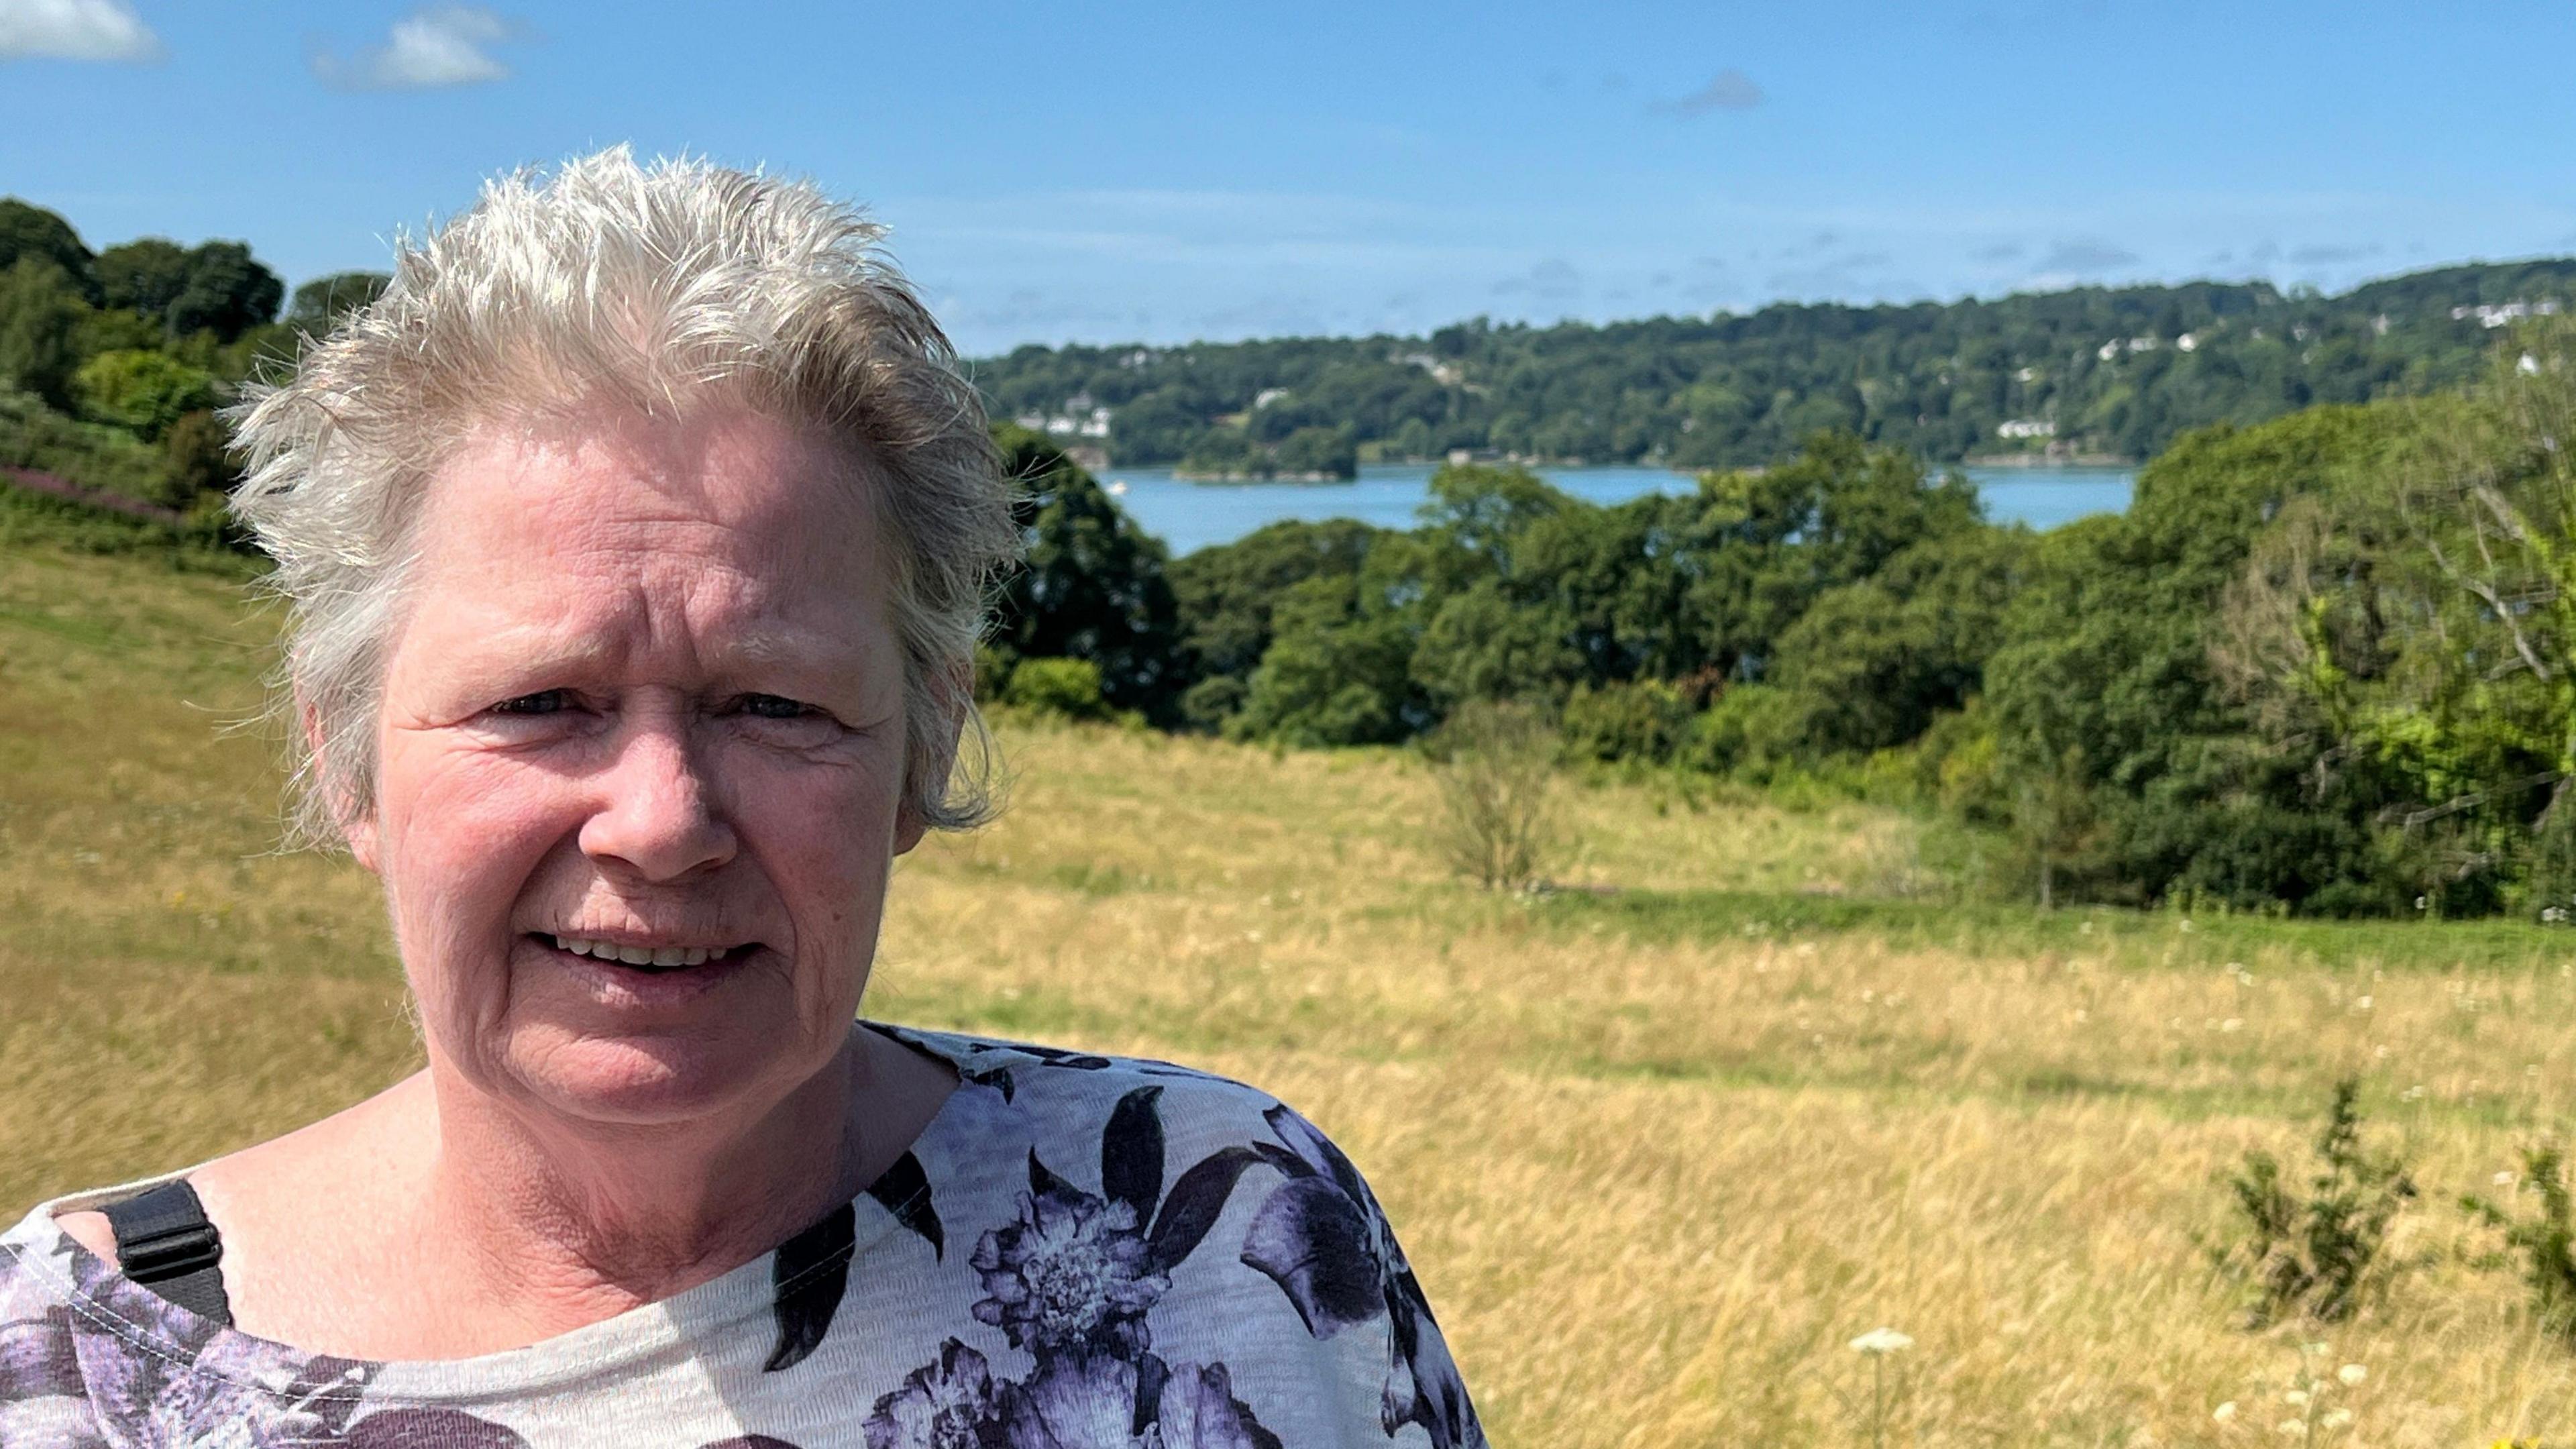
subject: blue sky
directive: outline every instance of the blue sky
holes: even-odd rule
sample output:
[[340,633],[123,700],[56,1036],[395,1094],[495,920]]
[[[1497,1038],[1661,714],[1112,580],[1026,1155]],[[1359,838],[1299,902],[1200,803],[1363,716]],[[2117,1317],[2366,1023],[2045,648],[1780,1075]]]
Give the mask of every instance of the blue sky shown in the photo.
[[2554,71],[2576,37],[2576,7],[2537,4],[2089,3],[1397,5],[672,4],[496,0],[489,6],[181,0],[0,0],[0,189],[65,213],[95,247],[143,234],[243,238],[291,280],[385,262],[393,235],[461,208],[487,174],[618,142],[809,175],[890,223],[893,248],[964,349],[980,355],[1020,343],[1421,330],[1474,314],[1544,321],[1751,309],[1771,300],[1952,298],[2097,281],[2259,276],[2326,287],[2452,261],[2576,252],[2576,123]]

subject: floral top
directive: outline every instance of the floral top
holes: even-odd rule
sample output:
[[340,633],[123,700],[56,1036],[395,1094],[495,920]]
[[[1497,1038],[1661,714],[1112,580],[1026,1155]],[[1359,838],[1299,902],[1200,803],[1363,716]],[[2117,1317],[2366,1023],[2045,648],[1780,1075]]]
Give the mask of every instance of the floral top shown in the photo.
[[145,1182],[44,1203],[0,1238],[0,1444],[10,1449],[248,1449],[324,1445],[360,1449],[1029,1449],[1264,1449],[1392,1445],[1479,1449],[1486,1441],[1428,1305],[1372,1194],[1344,1154],[1299,1115],[1250,1088],[1177,1066],[883,1026],[874,1029],[951,1062],[963,1079],[920,1138],[865,1194],[754,1261],[683,1293],[522,1349],[462,1360],[371,1362],[308,1353],[207,1322],[140,1287],[59,1231],[52,1214],[129,1196]]

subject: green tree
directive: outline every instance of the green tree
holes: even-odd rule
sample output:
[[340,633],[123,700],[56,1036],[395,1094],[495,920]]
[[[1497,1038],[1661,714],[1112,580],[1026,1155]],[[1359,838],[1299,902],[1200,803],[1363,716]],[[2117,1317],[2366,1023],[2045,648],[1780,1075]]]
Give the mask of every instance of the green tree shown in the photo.
[[1804,747],[1814,753],[1868,752],[1902,745],[1922,735],[1941,712],[1960,710],[1982,685],[1985,661],[2002,639],[2005,616],[2016,593],[2033,536],[2019,530],[1980,528],[1943,533],[1900,551],[1867,578],[1823,592],[1779,638],[1771,678],[1798,703]]
[[1379,531],[1364,523],[1346,519],[1312,523],[1291,519],[1269,524],[1234,542],[1197,550],[1174,561],[1169,570],[1190,685],[1182,703],[1184,717],[1197,726],[1213,729],[1239,709],[1250,677],[1272,643],[1274,609],[1289,589],[1309,578],[1332,575],[1355,578]]
[[127,428],[149,440],[160,439],[165,430],[189,413],[210,409],[218,401],[213,377],[157,351],[118,351],[103,353],[83,364],[71,380],[71,391],[82,412],[95,420]]
[[1272,460],[1273,469],[1281,475],[1349,480],[1357,478],[1357,449],[1350,433],[1341,427],[1307,426],[1293,431],[1279,443]]
[[2034,548],[1984,676],[1984,700],[1995,737],[1996,771],[2002,780],[2039,779],[2076,751],[2100,819],[2099,870],[2090,886],[2122,899],[2156,899],[2180,888],[2249,905],[2279,900],[2338,910],[2372,895],[2379,877],[2360,802],[2338,794],[2348,782],[2313,777],[2306,760],[2255,730],[2246,705],[2225,687],[2213,662],[2225,591],[2243,570],[2257,535],[2297,499],[2325,492],[2381,452],[2398,417],[2381,409],[2320,408],[2245,430],[2221,428],[2191,435],[2141,473],[2129,515],[2083,521],[2045,536]]
[[391,283],[390,274],[370,271],[356,271],[331,274],[308,281],[295,288],[284,322],[318,337],[326,333],[349,314],[373,303]]
[[1797,458],[1769,470],[1705,475],[1681,525],[1683,544],[1696,558],[1683,604],[1712,666],[1739,679],[1758,680],[1771,668],[1779,637],[1826,591],[1868,578],[1898,552],[1923,540],[1974,528],[1980,520],[1974,489],[1958,476],[1932,479],[1919,460],[1894,449],[1872,448],[1846,432],[1811,436]]
[[283,281],[253,257],[246,243],[214,240],[187,250],[164,238],[145,238],[105,249],[96,260],[105,306],[128,309],[161,322],[165,336],[175,339],[210,331],[219,342],[229,342],[250,328],[274,320],[284,295]]
[[1274,617],[1275,638],[1248,682],[1241,711],[1226,726],[1232,737],[1266,739],[1308,748],[1404,741],[1436,719],[1411,680],[1410,669],[1418,635],[1408,609],[1391,601],[1387,586],[1391,559],[1402,551],[1390,539],[1374,550],[1360,575],[1320,574],[1293,586],[1279,602]]
[[212,333],[221,341],[230,342],[251,328],[275,320],[285,292],[278,276],[254,259],[246,243],[212,240],[188,252],[185,281],[166,309],[167,326],[173,336],[185,337],[202,331]]
[[1485,578],[1440,599],[1429,616],[1410,665],[1413,677],[1444,714],[1468,700],[1518,700],[1551,703],[1565,696],[1581,676],[1582,657],[1568,640],[1568,622],[1553,607],[1515,604],[1499,579]]
[[1091,475],[1038,433],[1003,423],[994,430],[1004,467],[1019,489],[1012,508],[1026,546],[1026,563],[1006,581],[996,605],[995,648],[1009,660],[1062,657],[1087,660],[1099,668],[1102,693],[1111,705],[1166,722],[1175,717],[1184,679],[1179,668],[1179,631],[1163,543],[1142,531]]
[[148,237],[106,248],[97,257],[96,268],[103,292],[102,306],[124,308],[166,323],[167,311],[189,283],[189,258],[186,250],[166,238]]
[[1178,471],[1185,476],[1213,479],[1268,477],[1272,466],[1267,451],[1239,428],[1215,427],[1197,435],[1179,464]]
[[43,255],[24,254],[0,273],[0,383],[35,395],[57,407],[68,405],[70,377],[78,364],[77,334],[88,309],[83,305],[72,277]]
[[21,258],[31,257],[54,264],[70,280],[74,291],[89,305],[99,305],[101,298],[94,257],[70,224],[58,214],[12,197],[0,197],[0,273],[12,269]]

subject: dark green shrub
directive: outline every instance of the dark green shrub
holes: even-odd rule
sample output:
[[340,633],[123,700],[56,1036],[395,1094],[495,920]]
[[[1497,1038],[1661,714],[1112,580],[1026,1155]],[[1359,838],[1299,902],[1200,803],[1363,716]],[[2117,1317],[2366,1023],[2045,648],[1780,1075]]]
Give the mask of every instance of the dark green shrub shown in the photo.
[[1673,759],[1689,736],[1693,717],[1689,704],[1675,687],[1661,681],[1643,680],[1602,685],[1578,684],[1563,706],[1561,725],[1564,753],[1570,759],[1609,762],[1632,760],[1663,763]]
[[65,399],[70,378],[79,361],[78,339],[81,321],[88,313],[71,276],[42,256],[26,255],[0,273],[0,384],[55,402]]
[[1736,685],[1726,690],[1708,710],[1695,718],[1682,755],[1687,763],[1709,773],[1740,776],[1755,784],[1767,781],[1794,760],[1800,721],[1797,700],[1777,689],[1761,685]]
[[155,350],[116,350],[102,353],[83,364],[71,378],[71,391],[83,414],[95,421],[129,429],[148,440],[155,440],[187,414],[211,409],[218,402],[215,380],[210,374]]
[[167,489],[157,501],[184,512],[195,504],[201,493],[228,493],[241,476],[231,449],[231,432],[211,412],[200,410],[179,418],[162,437],[167,473]]
[[2515,1217],[2490,1200],[2464,1195],[2461,1206],[2504,1232],[2509,1249],[2521,1257],[2535,1315],[2546,1331],[2576,1347],[2576,1224],[2571,1224],[2571,1192],[2564,1177],[2565,1155],[2557,1144],[2525,1150],[2520,1189],[2539,1197],[2536,1214],[2527,1220]]
[[2326,1123],[2316,1140],[2317,1165],[2303,1198],[2284,1177],[2282,1166],[2266,1152],[2250,1152],[2230,1184],[2246,1233],[2244,1240],[2220,1254],[2220,1266],[2251,1285],[2245,1323],[2256,1329],[2296,1314],[2324,1323],[2349,1320],[2389,1269],[2383,1256],[2389,1222],[2416,1191],[2404,1163],[2394,1155],[2370,1152],[2362,1141],[2357,1081],[2348,1078],[2336,1084]]
[[1090,660],[1067,658],[1022,659],[1011,671],[1002,697],[1009,706],[1074,720],[1105,720],[1113,717],[1115,712],[1104,697],[1100,668]]

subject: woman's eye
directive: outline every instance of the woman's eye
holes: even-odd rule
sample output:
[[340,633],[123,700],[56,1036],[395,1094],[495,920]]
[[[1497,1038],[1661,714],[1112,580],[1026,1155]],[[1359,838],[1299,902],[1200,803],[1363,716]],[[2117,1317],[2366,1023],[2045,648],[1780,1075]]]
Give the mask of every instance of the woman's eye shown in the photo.
[[739,706],[744,712],[760,718],[779,720],[802,718],[814,713],[811,707],[800,702],[773,695],[753,694],[740,697]]
[[568,691],[557,689],[528,694],[503,701],[493,707],[493,712],[510,715],[546,715],[558,712],[568,704]]

